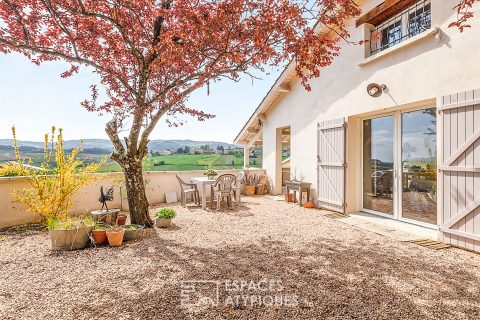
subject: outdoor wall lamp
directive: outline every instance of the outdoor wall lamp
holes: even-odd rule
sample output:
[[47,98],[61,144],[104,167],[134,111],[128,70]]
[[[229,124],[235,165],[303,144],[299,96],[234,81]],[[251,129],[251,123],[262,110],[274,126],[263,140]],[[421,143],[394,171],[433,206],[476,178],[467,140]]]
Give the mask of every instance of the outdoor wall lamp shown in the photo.
[[372,83],[367,86],[367,93],[372,97],[376,98],[381,96],[382,94],[387,88],[385,84],[380,85],[375,83]]

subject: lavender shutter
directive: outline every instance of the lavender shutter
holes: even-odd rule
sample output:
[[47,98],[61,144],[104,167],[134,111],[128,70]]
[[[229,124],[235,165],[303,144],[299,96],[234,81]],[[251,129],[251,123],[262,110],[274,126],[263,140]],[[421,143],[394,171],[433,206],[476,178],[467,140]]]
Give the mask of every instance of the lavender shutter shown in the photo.
[[438,182],[439,189],[437,195],[439,212],[438,217],[441,240],[452,245],[480,252],[480,90],[476,90],[443,96],[440,102],[439,115],[439,160],[440,164]]
[[318,199],[318,205],[323,208],[339,212],[345,212],[345,170],[346,166],[345,159],[345,149],[346,127],[345,118],[325,121],[318,123],[317,142],[318,149],[317,153],[318,183],[317,189]]

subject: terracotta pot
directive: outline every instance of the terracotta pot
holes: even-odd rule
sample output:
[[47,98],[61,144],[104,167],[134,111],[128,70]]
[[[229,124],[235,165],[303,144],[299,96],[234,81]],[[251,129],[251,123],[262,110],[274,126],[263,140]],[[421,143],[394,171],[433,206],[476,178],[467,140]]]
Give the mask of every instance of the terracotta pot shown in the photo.
[[295,202],[296,199],[295,198],[294,194],[285,194],[285,201],[291,202]]
[[248,196],[253,196],[255,194],[255,190],[256,186],[254,185],[245,185],[245,195]]
[[305,204],[304,202],[304,207],[307,208],[315,208],[315,204],[312,202],[306,202]]
[[127,218],[127,214],[123,213],[119,214],[118,215],[117,220],[117,224],[120,225],[125,225]]
[[106,235],[108,240],[109,245],[112,247],[118,247],[122,245],[125,232],[125,230],[123,229],[121,230],[110,230],[106,231]]
[[79,229],[67,230],[51,230],[49,231],[51,242],[51,250],[60,251],[81,249],[85,248],[88,244],[89,240],[89,233],[92,228],[77,228]]
[[106,242],[107,238],[106,234],[106,230],[92,230],[91,234],[96,245],[104,245]]
[[166,228],[171,227],[173,218],[156,218],[156,226],[160,228]]

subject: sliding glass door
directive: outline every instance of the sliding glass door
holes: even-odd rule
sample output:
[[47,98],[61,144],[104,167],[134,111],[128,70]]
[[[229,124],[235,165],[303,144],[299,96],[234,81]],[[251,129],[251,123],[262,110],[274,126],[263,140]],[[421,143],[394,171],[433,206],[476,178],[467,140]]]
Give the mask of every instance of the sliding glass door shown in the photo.
[[430,108],[406,112],[398,112],[380,117],[363,120],[363,210],[384,215],[399,219],[409,220],[420,223],[436,224],[437,220],[436,197],[436,173],[437,167],[436,150],[436,108]]
[[437,178],[437,161],[436,156],[437,152],[436,143],[436,112],[435,108],[430,108],[401,114],[402,164],[402,189],[401,212],[403,218],[414,220],[431,224],[436,224],[437,220],[436,194]]
[[388,116],[365,120],[363,124],[363,207],[366,209],[393,216],[394,212],[394,116]]

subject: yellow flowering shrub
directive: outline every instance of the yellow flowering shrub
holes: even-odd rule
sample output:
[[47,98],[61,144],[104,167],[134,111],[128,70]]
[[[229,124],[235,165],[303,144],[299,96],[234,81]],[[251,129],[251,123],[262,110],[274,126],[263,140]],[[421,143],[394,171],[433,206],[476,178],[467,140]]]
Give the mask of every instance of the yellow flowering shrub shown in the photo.
[[50,134],[46,134],[44,138],[44,158],[40,167],[33,167],[30,160],[26,160],[21,157],[16,137],[15,127],[12,128],[16,161],[5,165],[0,170],[0,176],[10,175],[25,176],[30,187],[22,190],[14,190],[12,194],[15,201],[27,205],[28,211],[39,215],[43,224],[49,220],[54,219],[67,219],[69,209],[73,206],[72,197],[80,188],[99,177],[95,174],[104,162],[85,164],[82,160],[77,158],[80,148],[74,148],[70,154],[66,155],[64,148],[64,142],[62,134],[62,129],[57,130],[53,126]]

